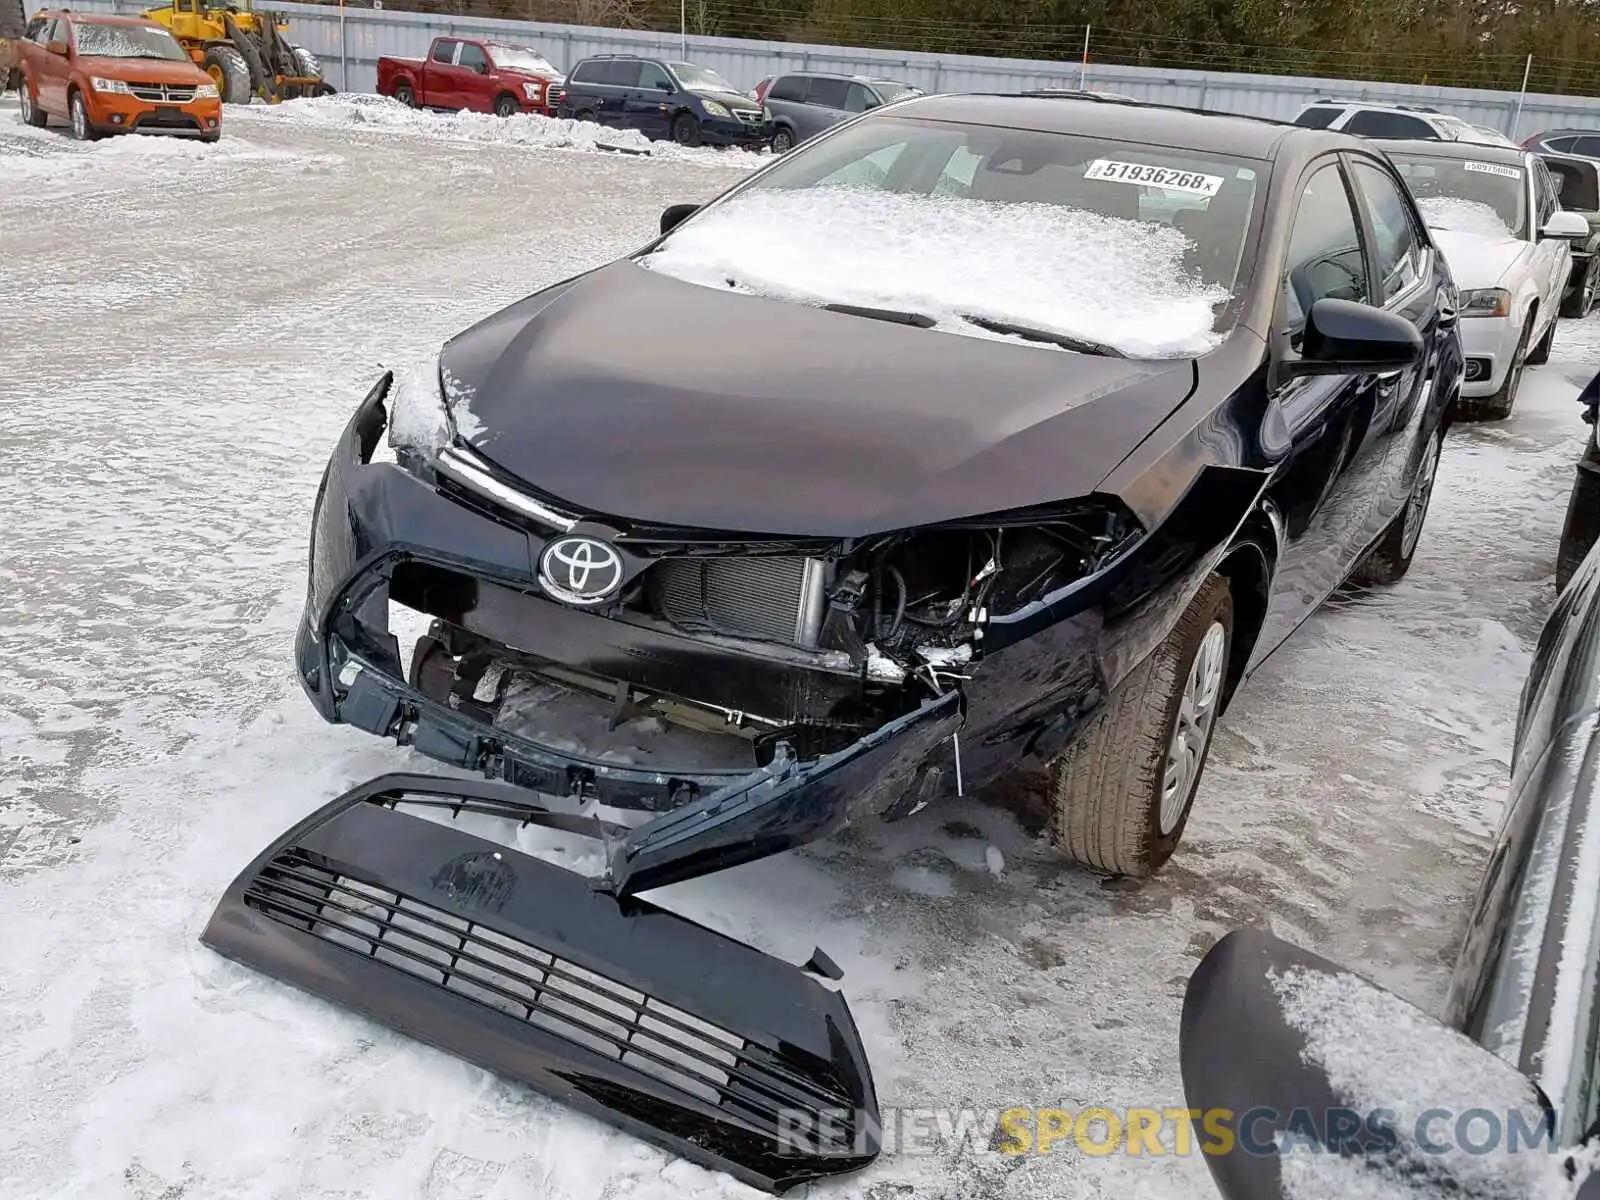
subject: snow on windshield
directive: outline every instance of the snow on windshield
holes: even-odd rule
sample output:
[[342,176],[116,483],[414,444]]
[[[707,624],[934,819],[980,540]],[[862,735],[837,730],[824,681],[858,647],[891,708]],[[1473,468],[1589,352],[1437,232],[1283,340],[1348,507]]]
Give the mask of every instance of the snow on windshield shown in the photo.
[[[1386,1110],[1398,1144],[1386,1155],[1368,1153],[1359,1168],[1337,1165],[1337,1158],[1286,1137],[1281,1147],[1285,1185],[1290,1200],[1317,1200],[1335,1195],[1385,1198],[1395,1173],[1410,1180],[1413,1195],[1429,1194],[1418,1188],[1419,1177],[1465,1195],[1547,1196],[1565,1156],[1547,1152],[1548,1141],[1541,1141],[1547,1118],[1531,1083],[1516,1070],[1458,1032],[1429,1019],[1412,1005],[1350,973],[1331,974],[1297,967],[1269,977],[1286,1023],[1305,1038],[1304,1062],[1323,1071],[1335,1096],[1361,1114]],[[1460,1134],[1464,1114],[1486,1112],[1498,1122],[1499,1143],[1484,1153],[1489,1133],[1482,1121]],[[1328,1173],[1333,1168],[1347,1186],[1361,1176],[1366,1190],[1339,1190]],[[1518,1152],[1509,1152],[1511,1124],[1520,1119]],[[1323,1163],[1293,1162],[1297,1158],[1318,1158]]]
[[117,26],[81,21],[75,26],[76,48],[79,55],[122,58],[151,58],[175,61],[186,60],[186,55],[172,36],[163,30],[136,26]]
[[539,52],[527,47],[490,43],[488,48],[492,59],[499,67],[540,73],[560,74]]
[[1044,203],[1012,203],[888,192],[847,185],[753,192],[730,199],[687,222],[641,263],[651,269],[694,284],[819,305],[841,303],[922,313],[937,320],[940,328],[975,336],[996,336],[962,320],[963,314],[1028,326],[1113,346],[1132,357],[1181,357],[1204,353],[1219,344],[1213,306],[1229,298],[1226,289],[1200,282],[1184,268],[1188,239],[1175,228]]
[[1512,238],[1516,235],[1494,207],[1486,203],[1454,197],[1436,196],[1417,199],[1418,208],[1428,226],[1434,229],[1472,234],[1497,239]]

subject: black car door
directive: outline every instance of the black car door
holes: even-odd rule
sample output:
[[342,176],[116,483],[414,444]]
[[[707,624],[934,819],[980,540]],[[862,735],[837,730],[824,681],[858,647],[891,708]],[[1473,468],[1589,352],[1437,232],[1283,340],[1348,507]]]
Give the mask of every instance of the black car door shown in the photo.
[[1430,436],[1434,433],[1432,398],[1445,370],[1454,375],[1456,363],[1441,361],[1445,339],[1439,335],[1457,319],[1444,274],[1440,269],[1424,227],[1393,171],[1375,159],[1352,154],[1345,160],[1366,220],[1377,299],[1385,308],[1409,320],[1424,335],[1425,355],[1411,368],[1376,377],[1373,419],[1374,435],[1384,440],[1385,486],[1374,491],[1371,521],[1347,549],[1350,560],[1347,569],[1407,503]]
[[[1282,517],[1284,538],[1263,630],[1253,652],[1252,667],[1273,650],[1344,579],[1350,568],[1351,546],[1363,536],[1374,510],[1373,489],[1382,490],[1387,440],[1372,426],[1379,395],[1378,379],[1361,375],[1313,375],[1288,379],[1269,369],[1270,436],[1283,446],[1284,460],[1268,492]],[[1294,203],[1295,214],[1280,277],[1279,296],[1271,339],[1274,365],[1299,352],[1311,306],[1327,296],[1370,303],[1377,297],[1361,216],[1342,165],[1334,154],[1314,160],[1302,174]]]

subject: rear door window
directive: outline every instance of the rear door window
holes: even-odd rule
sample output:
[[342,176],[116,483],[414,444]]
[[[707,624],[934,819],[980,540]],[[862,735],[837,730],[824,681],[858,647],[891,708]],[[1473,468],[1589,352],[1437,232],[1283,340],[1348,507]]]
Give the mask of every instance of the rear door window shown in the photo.
[[1580,155],[1594,157],[1600,157],[1600,136],[1579,136],[1574,143],[1573,152]]
[[1342,131],[1356,136],[1401,139],[1429,139],[1438,140],[1438,134],[1426,120],[1408,114],[1376,110],[1362,110],[1353,114]]
[[807,93],[808,77],[800,75],[787,75],[779,78],[773,83],[767,95],[767,99],[789,102],[804,102]]
[[599,81],[611,86],[624,87],[638,87],[642,65],[636,60],[622,60],[613,60],[605,64],[603,76]]
[[1338,117],[1343,110],[1329,105],[1309,108],[1300,114],[1295,120],[1295,124],[1302,127],[1319,129],[1326,128]]
[[446,65],[453,64],[459,43],[453,40],[440,39],[436,42],[431,57],[433,62]]
[[815,77],[811,80],[806,99],[808,103],[841,110],[845,108],[848,96],[848,82],[840,79]]

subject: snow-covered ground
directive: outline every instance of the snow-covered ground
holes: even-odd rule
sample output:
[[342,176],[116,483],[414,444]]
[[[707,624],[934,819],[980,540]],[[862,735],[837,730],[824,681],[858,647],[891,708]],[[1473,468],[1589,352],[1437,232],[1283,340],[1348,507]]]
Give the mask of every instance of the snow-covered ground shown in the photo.
[[[18,125],[11,102],[0,104],[0,1081],[0,1196],[311,1200],[601,1200],[754,1195],[532,1094],[210,955],[195,940],[224,886],[269,839],[344,787],[388,768],[429,764],[315,716],[290,676],[310,504],[331,441],[382,364],[408,361],[501,303],[645,242],[665,204],[705,199],[749,167],[745,156],[604,154],[559,131],[409,117],[399,130],[330,111],[240,115],[217,148],[145,140],[80,146]],[[1061,867],[1010,811],[969,801],[664,892],[660,901],[798,962],[819,942],[841,965],[887,1107],[1181,1107],[1176,1048],[1182,987],[1199,954],[1228,927],[1259,921],[1436,1009],[1503,794],[1516,696],[1552,592],[1553,549],[1583,429],[1572,397],[1600,360],[1600,325],[1561,326],[1551,364],[1532,370],[1512,421],[1451,434],[1415,570],[1397,589],[1340,596],[1266,666],[1223,723],[1185,846],[1161,876],[1141,886],[1111,885]],[[1049,1154],[1012,1157],[930,1139],[893,1146],[866,1175],[813,1189],[825,1197],[1157,1199],[1214,1195],[1198,1158],[1086,1155],[1062,1141]]]

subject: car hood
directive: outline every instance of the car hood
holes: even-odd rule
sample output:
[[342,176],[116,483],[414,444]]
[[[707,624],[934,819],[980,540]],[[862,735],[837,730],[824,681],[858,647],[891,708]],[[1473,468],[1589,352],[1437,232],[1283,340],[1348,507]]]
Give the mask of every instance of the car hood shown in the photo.
[[731,108],[740,108],[747,109],[760,106],[747,95],[735,92],[725,91],[721,89],[711,89],[689,88],[687,90],[700,99],[715,101]]
[[1507,275],[1517,271],[1531,249],[1530,244],[1516,239],[1491,237],[1480,234],[1438,229],[1430,231],[1432,238],[1443,254],[1457,286],[1464,290],[1492,287],[1501,284]]
[[510,75],[535,80],[541,80],[549,82],[557,82],[564,78],[561,72],[553,68],[549,71],[543,71],[521,67],[501,67],[496,70],[501,74]]
[[141,82],[182,85],[194,85],[210,82],[209,77],[193,62],[160,59],[94,56],[80,56],[76,61],[85,74],[128,82]]
[[478,453],[554,501],[588,513],[666,525],[752,533],[849,537],[1026,507],[1089,494],[1193,389],[1197,369],[1191,360],[1133,361],[928,330],[683,283],[623,260],[519,302],[447,342],[441,364],[472,421],[457,420]]

